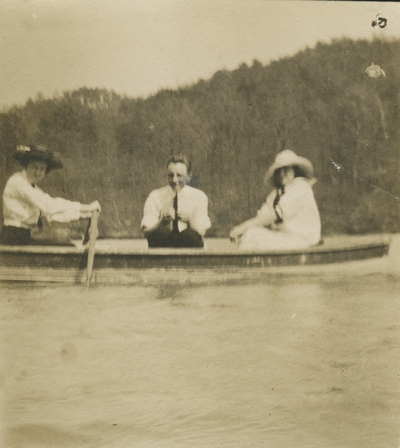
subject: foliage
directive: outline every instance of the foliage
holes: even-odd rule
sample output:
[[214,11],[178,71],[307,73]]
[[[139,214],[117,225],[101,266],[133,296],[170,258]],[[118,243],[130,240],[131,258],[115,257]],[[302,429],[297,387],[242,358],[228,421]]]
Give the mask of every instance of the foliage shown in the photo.
[[[16,145],[32,142],[47,144],[61,153],[65,163],[63,173],[49,173],[42,187],[51,194],[85,202],[99,199],[103,208],[100,223],[100,235],[110,237],[140,237],[140,223],[144,201],[150,191],[165,184],[165,164],[171,154],[184,152],[193,160],[194,184],[208,195],[210,216],[213,224],[208,236],[227,236],[232,226],[254,215],[268,193],[263,186],[263,175],[279,150],[288,148],[313,161],[318,181],[314,188],[322,219],[324,234],[341,233],[399,232],[400,188],[399,172],[400,64],[400,41],[355,41],[344,39],[303,51],[290,58],[285,58],[265,66],[256,60],[251,67],[243,64],[233,71],[219,70],[208,80],[201,80],[193,85],[175,90],[165,89],[146,99],[134,99],[102,89],[81,89],[47,100],[40,95],[20,107],[15,106],[0,115],[0,137],[2,184],[17,167],[11,158]],[[368,78],[364,70],[373,62],[381,66],[387,74],[385,78]]]

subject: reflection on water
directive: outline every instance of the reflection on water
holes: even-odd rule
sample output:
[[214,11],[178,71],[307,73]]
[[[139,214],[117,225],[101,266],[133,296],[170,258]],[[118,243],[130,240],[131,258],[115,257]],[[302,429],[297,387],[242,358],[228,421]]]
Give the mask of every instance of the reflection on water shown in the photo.
[[3,374],[1,378],[3,410],[2,419],[3,447],[172,447],[316,447],[383,448],[399,446],[400,298],[398,278],[381,275],[342,280],[278,279],[251,285],[132,287],[95,287],[88,292],[81,286],[33,287],[2,285],[1,311]]

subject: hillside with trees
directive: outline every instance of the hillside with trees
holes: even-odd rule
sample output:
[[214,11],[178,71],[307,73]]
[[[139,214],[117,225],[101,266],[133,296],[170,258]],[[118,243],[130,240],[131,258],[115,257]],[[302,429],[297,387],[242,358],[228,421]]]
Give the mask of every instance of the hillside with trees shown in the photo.
[[[267,195],[263,182],[263,175],[281,149],[291,149],[312,161],[318,181],[314,188],[323,223],[323,234],[393,232],[400,232],[400,57],[400,41],[355,41],[343,39],[302,51],[292,57],[275,61],[265,66],[255,60],[250,67],[244,64],[232,71],[219,70],[211,78],[177,90],[162,90],[147,99],[131,98],[107,90],[83,88],[47,99],[39,95],[22,106],[15,106],[0,114],[1,190],[8,177],[19,167],[11,157],[17,145],[33,143],[45,144],[59,152],[64,160],[65,169],[50,173],[43,182],[42,188],[50,194],[84,202],[99,199],[103,209],[99,223],[100,237],[139,237],[144,202],[150,191],[166,184],[165,164],[171,154],[183,152],[193,160],[194,184],[208,195],[210,217],[213,224],[207,236],[227,237],[232,226],[254,215]],[[364,71],[373,62],[381,66],[387,76],[369,78]],[[76,235],[82,231],[83,224],[66,226]]]

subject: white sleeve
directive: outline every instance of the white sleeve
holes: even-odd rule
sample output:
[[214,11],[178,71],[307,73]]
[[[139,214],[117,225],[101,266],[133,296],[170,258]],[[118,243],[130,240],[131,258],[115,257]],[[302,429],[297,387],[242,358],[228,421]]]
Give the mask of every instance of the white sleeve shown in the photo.
[[273,202],[276,195],[276,189],[274,189],[267,197],[266,201],[257,212],[257,216],[260,217],[268,215],[273,208]]
[[74,202],[61,198],[53,198],[44,192],[38,187],[33,187],[27,182],[19,182],[17,189],[18,194],[23,200],[28,202],[39,208],[42,214],[46,217],[48,221],[68,222],[78,220],[80,215],[80,202]]
[[191,219],[192,223],[197,229],[202,230],[208,230],[211,226],[211,222],[208,215],[208,200],[207,196],[203,192],[196,200],[196,204],[193,215]]
[[144,207],[144,213],[143,218],[141,222],[141,228],[148,229],[154,226],[159,221],[160,211],[158,206],[155,192],[151,192],[146,201]]

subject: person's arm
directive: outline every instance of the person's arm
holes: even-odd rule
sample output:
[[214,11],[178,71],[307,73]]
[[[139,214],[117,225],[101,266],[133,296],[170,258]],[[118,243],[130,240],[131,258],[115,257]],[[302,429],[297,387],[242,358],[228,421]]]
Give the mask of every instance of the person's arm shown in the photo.
[[211,223],[208,214],[208,199],[206,195],[201,192],[197,192],[200,194],[196,197],[196,201],[194,209],[191,214],[187,213],[183,213],[178,211],[178,216],[181,221],[186,223],[188,227],[192,229],[204,238],[207,229],[211,228]]
[[207,229],[199,222],[193,219],[190,219],[190,216],[186,214],[182,213],[178,213],[178,216],[181,221],[186,223],[188,227],[192,229],[197,232],[197,233],[203,237],[204,237],[205,234]]
[[172,203],[165,207],[160,209],[159,205],[159,201],[157,195],[158,193],[155,191],[150,194],[145,203],[144,210],[144,214],[141,225],[141,228],[145,238],[155,231],[161,226],[169,226],[171,223],[175,216],[175,212],[173,209]]
[[248,230],[253,227],[264,227],[269,225],[276,221],[276,214],[272,209],[268,208],[263,213],[256,216],[248,220],[233,228],[229,235],[229,236],[232,241],[236,241],[239,238]]
[[32,204],[39,209],[49,222],[53,221],[62,222],[70,222],[82,218],[86,218],[91,216],[92,211],[96,210],[100,210],[100,205],[97,200],[88,205],[77,202],[70,201],[63,198],[53,198],[38,187],[33,188],[27,181],[23,180],[18,182],[15,186],[17,194],[22,200]]
[[155,231],[161,226],[169,226],[172,221],[173,221],[175,212],[172,210],[168,209],[168,210],[161,211],[160,215],[158,219],[154,224],[150,226],[142,225],[142,230],[145,237],[149,236],[149,235]]

